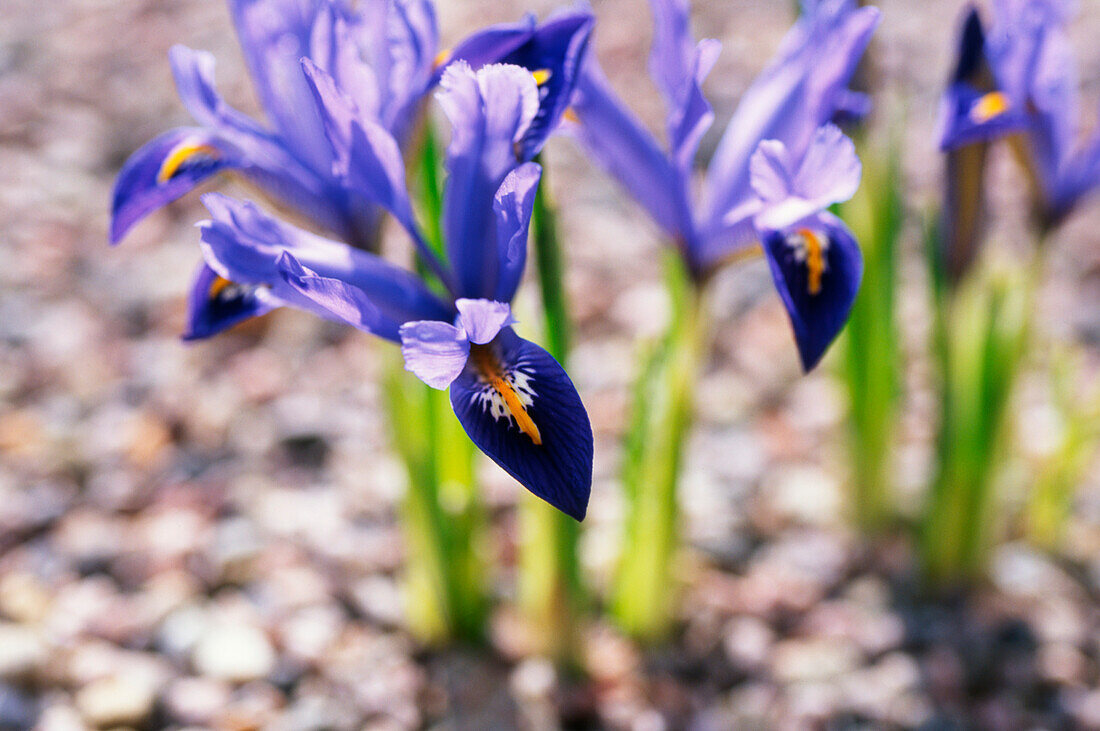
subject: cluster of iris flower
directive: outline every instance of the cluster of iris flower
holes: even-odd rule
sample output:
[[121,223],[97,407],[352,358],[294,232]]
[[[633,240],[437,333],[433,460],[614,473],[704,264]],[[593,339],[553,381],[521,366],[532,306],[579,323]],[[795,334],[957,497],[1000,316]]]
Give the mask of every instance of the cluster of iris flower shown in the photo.
[[1066,30],[1076,8],[1074,0],[995,0],[994,22],[987,34],[977,8],[969,7],[962,25],[955,71],[940,106],[939,146],[947,155],[947,192],[942,230],[943,257],[947,272],[955,281],[964,275],[976,258],[984,214],[985,163],[991,144],[1005,139],[1026,171],[1031,190],[1033,219],[1042,236],[1056,228],[1088,194],[1100,186],[1100,128],[1084,141],[1080,138],[1078,72]]
[[[120,172],[114,195],[111,240],[116,243],[143,217],[220,173],[232,172],[311,229],[298,228],[250,203],[211,192],[202,197],[211,219],[200,224],[203,261],[190,292],[187,339],[203,338],[280,306],[296,307],[399,343],[408,369],[431,387],[449,390],[454,412],[475,445],[532,492],[580,521],[585,515],[591,486],[593,445],[589,419],[569,376],[544,349],[516,335],[510,304],[524,272],[529,225],[542,169],[533,160],[552,132],[567,128],[673,238],[700,284],[718,266],[760,242],[789,315],[805,368],[814,367],[847,318],[863,270],[859,249],[850,231],[826,208],[853,195],[862,171],[853,145],[830,120],[865,113],[868,100],[846,87],[878,21],[878,12],[846,0],[805,0],[802,18],[784,40],[777,57],[745,94],[708,169],[702,203],[692,205],[695,150],[714,116],[700,86],[716,60],[718,43],[691,41],[688,0],[651,0],[656,26],[651,72],[669,105],[666,153],[612,92],[588,46],[595,20],[587,8],[566,9],[539,26],[530,16],[519,23],[491,26],[442,53],[430,0],[229,0],[235,26],[267,120],[260,123],[229,106],[215,90],[211,55],[176,46],[170,57],[180,97],[198,125],[170,130],[138,150]],[[443,257],[428,244],[413,212],[402,156],[432,92],[452,125],[442,212]],[[382,214],[389,213],[409,235],[425,273],[423,277],[385,261],[376,252]]]
[[831,122],[837,118],[864,116],[871,104],[866,96],[847,87],[881,17],[877,8],[857,8],[852,0],[807,0],[800,19],[783,40],[777,54],[742,97],[707,168],[699,202],[695,203],[695,156],[701,140],[715,116],[700,87],[716,62],[720,44],[714,40],[693,41],[688,0],[651,0],[656,22],[649,71],[666,102],[667,149],[663,149],[615,94],[593,56],[589,57],[582,72],[573,108],[581,122],[577,135],[596,161],[622,185],[676,243],[690,271],[700,284],[723,263],[743,257],[758,241],[763,247],[775,284],[790,317],[804,368],[809,371],[817,364],[846,321],[863,273],[860,248],[848,228],[826,209],[855,195],[863,171],[853,143]]

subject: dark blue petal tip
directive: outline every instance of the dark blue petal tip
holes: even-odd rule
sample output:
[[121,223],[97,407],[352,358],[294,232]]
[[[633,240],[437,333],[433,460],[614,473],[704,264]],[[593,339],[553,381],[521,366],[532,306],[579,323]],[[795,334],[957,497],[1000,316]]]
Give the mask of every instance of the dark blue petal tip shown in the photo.
[[517,336],[511,328],[505,328],[489,345],[472,347],[467,367],[451,386],[450,397],[456,415],[475,445],[534,494],[580,522],[585,517],[591,490],[593,454],[593,440],[590,422],[576,389],[563,369],[544,349]]
[[821,214],[818,218],[790,231],[768,233],[764,238],[764,248],[775,284],[790,318],[804,370],[808,372],[816,366],[847,321],[861,281],[863,269],[862,255],[853,236],[840,220],[830,214]]

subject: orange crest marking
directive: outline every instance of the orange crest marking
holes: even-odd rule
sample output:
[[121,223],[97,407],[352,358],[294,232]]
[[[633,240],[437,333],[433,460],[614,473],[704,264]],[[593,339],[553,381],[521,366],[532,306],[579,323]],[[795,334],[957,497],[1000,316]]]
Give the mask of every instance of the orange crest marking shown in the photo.
[[471,345],[471,357],[477,370],[500,397],[522,432],[528,435],[535,445],[541,445],[542,441],[540,431],[528,413],[523,402],[512,385],[505,377],[499,364],[488,346]]
[[163,184],[175,176],[182,166],[195,156],[204,156],[216,159],[219,155],[218,150],[210,145],[192,140],[184,140],[173,149],[162,163],[157,175],[157,184]]
[[233,282],[218,275],[211,283],[208,294],[211,299],[215,299],[229,287],[233,285]]
[[808,278],[807,288],[811,295],[817,295],[821,292],[823,274],[825,270],[825,246],[816,233],[809,229],[799,229],[799,235],[804,239],[806,256],[805,263],[807,268]]
[[998,91],[985,94],[971,107],[969,115],[973,121],[980,124],[987,122],[1007,112],[1010,106],[1009,99],[1004,93]]
[[452,49],[446,48],[438,52],[433,61],[433,69],[438,69],[447,64],[450,60]]

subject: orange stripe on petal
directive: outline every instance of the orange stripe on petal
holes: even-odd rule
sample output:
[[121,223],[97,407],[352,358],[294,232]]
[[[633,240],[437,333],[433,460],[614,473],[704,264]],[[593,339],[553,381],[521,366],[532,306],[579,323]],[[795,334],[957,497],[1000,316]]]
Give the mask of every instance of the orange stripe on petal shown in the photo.
[[808,276],[807,289],[812,296],[820,293],[822,285],[822,279],[825,268],[824,247],[820,238],[811,229],[801,229],[799,233],[805,242],[806,252],[806,264]]
[[1009,98],[1003,92],[990,92],[981,97],[970,109],[969,115],[973,121],[980,124],[987,122],[1007,112],[1010,106]]
[[219,151],[211,145],[191,140],[185,140],[172,149],[161,165],[157,175],[157,184],[164,184],[179,172],[180,168],[193,158],[197,156],[203,156],[217,159]]
[[535,445],[542,445],[541,434],[537,426],[531,418],[518,394],[505,377],[502,369],[496,358],[487,346],[472,345],[471,350],[471,358],[480,374],[499,395],[521,431],[529,436]]

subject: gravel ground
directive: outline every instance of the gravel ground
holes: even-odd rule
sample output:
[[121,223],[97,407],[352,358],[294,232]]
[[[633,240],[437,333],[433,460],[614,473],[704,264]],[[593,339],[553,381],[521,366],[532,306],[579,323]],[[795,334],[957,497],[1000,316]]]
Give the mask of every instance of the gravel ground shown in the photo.
[[[0,729],[216,727],[233,729],[598,727],[621,728],[1100,728],[1100,484],[1094,476],[1080,493],[1064,556],[1051,559],[1012,539],[997,552],[989,584],[971,594],[929,604],[915,590],[906,543],[891,538],[867,547],[844,528],[843,394],[826,369],[801,379],[781,308],[759,263],[721,277],[715,295],[718,343],[698,391],[705,393],[683,483],[689,544],[680,572],[686,589],[681,631],[669,646],[644,653],[598,621],[585,629],[589,682],[564,680],[544,661],[517,657],[516,623],[506,607],[493,619],[495,652],[428,651],[403,632],[398,577],[403,550],[393,511],[404,487],[401,467],[387,450],[376,385],[385,345],[294,312],[280,312],[205,343],[181,345],[185,290],[198,258],[193,222],[203,217],[194,196],[147,220],[115,251],[105,244],[112,177],[129,152],[167,126],[187,121],[171,87],[166,51],[176,41],[215,52],[223,94],[248,110],[255,106],[222,2],[196,0],[5,0],[0,33]],[[565,141],[552,143],[550,172],[570,245],[569,283],[581,336],[571,371],[589,407],[597,440],[596,480],[584,548],[585,563],[597,582],[609,572],[620,513],[614,474],[636,340],[658,330],[663,314],[657,232]],[[959,2],[888,0],[876,57],[889,104],[906,112],[906,169],[912,211],[920,211],[938,192],[930,132]],[[1090,374],[1100,360],[1100,258],[1096,205],[1076,217],[1057,240],[1041,317],[1052,336],[1084,342]],[[697,27],[726,48],[709,85],[722,121],[789,23],[787,3],[762,0],[698,1]],[[641,76],[650,31],[641,0],[602,0],[597,48],[616,81],[647,120],[659,125],[657,97]],[[898,473],[911,492],[926,472],[930,410],[917,364]],[[552,7],[552,2],[440,1],[445,38],[453,41],[477,25]],[[1085,0],[1075,26],[1089,111],[1100,91],[1100,2]],[[1014,245],[1021,194],[1008,161],[996,159],[996,239]],[[504,556],[515,539],[511,516],[518,488],[495,470],[485,471]],[[919,349],[924,317],[919,261],[909,257],[903,301],[911,350]]]

